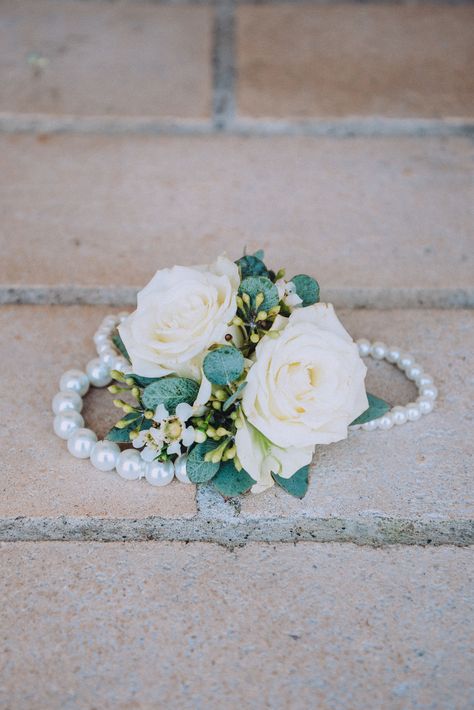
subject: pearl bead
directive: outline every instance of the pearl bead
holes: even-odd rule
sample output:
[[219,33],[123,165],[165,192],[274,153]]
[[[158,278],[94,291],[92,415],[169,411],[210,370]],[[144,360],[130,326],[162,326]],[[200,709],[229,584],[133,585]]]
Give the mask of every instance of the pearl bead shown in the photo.
[[421,376],[423,371],[421,365],[417,364],[419,363],[414,363],[411,367],[407,368],[405,372],[406,375],[409,380],[415,381]]
[[378,428],[378,424],[377,419],[373,419],[363,424],[361,428],[366,431],[373,431],[377,429]]
[[420,388],[420,396],[426,398],[434,400],[436,399],[438,395],[438,391],[436,387],[434,385],[430,385],[428,386],[424,386]]
[[67,446],[70,453],[77,458],[82,459],[89,458],[96,442],[97,442],[97,436],[93,431],[87,428],[80,428],[75,430],[68,440]]
[[123,311],[119,313],[117,319],[121,322],[122,322],[131,314],[128,312]]
[[397,406],[393,408],[390,413],[392,417],[395,425],[400,426],[407,422],[407,413],[405,407],[401,406]]
[[419,397],[416,402],[419,407],[421,413],[424,415],[428,414],[433,411],[434,405],[434,400],[422,397]]
[[67,411],[74,411],[81,412],[83,405],[82,397],[74,391],[65,391],[63,392],[58,392],[54,397],[52,401],[52,408],[54,413],[57,414],[63,413]]
[[94,466],[96,468],[101,471],[110,471],[115,468],[120,454],[120,448],[116,443],[106,440],[98,441],[94,446],[91,453],[91,462]]
[[112,380],[109,369],[99,358],[94,358],[87,363],[86,370],[87,375],[91,384],[96,387],[106,387]]
[[187,454],[183,454],[177,458],[174,464],[175,468],[175,475],[178,480],[183,483],[191,483],[191,482],[187,474],[186,464],[187,458]]
[[94,342],[97,347],[103,344],[105,344],[109,342],[109,336],[108,332],[103,332],[99,331],[94,335],[93,340]]
[[72,369],[65,372],[60,379],[60,391],[73,391],[78,393],[81,397],[85,395],[89,388],[89,380],[86,374],[80,370]]
[[379,341],[372,344],[371,353],[372,357],[376,360],[381,360],[385,358],[387,351],[387,346],[382,342]]
[[394,364],[398,363],[399,359],[400,359],[401,353],[400,349],[394,346],[389,346],[385,357],[388,362],[392,364]]
[[411,355],[407,353],[402,353],[399,359],[398,363],[398,367],[403,370],[406,370],[410,368],[415,362],[414,357]]
[[145,471],[145,477],[148,483],[155,486],[163,486],[168,484],[173,480],[174,474],[174,464],[170,461],[163,462],[153,461],[146,464]]
[[81,414],[75,410],[71,410],[57,415],[54,419],[53,427],[56,435],[60,438],[66,440],[79,428],[84,426],[84,420]]
[[434,384],[434,380],[433,379],[430,375],[422,373],[415,381],[418,387],[429,386]]
[[382,430],[388,430],[392,428],[394,424],[394,421],[392,416],[390,412],[385,414],[381,417],[376,420],[378,424],[378,428]]
[[105,328],[110,328],[108,329],[114,328],[117,322],[117,317],[113,315],[109,315],[104,318],[102,322],[102,326]]
[[102,363],[111,369],[114,369],[114,365],[117,358],[117,353],[109,347],[100,353],[100,359]]
[[366,339],[360,339],[356,341],[356,343],[358,347],[360,356],[365,357],[369,355],[371,350],[371,346],[370,342]]
[[96,348],[98,355],[102,355],[103,353],[112,352],[113,352],[112,345],[111,341],[108,339],[102,343],[98,344]]
[[421,416],[421,412],[419,407],[417,403],[412,402],[406,405],[407,416],[408,421],[415,421],[419,420]]
[[129,480],[134,480],[140,478],[143,473],[143,464],[144,464],[138,451],[134,449],[128,449],[121,452],[116,465],[117,473],[123,478]]

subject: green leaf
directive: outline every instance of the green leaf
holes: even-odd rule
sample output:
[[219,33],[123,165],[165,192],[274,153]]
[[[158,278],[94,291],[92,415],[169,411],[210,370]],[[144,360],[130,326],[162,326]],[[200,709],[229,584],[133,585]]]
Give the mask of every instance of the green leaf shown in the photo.
[[272,473],[272,476],[276,483],[292,496],[302,499],[305,495],[307,491],[309,483],[308,479],[309,473],[309,464],[297,470],[290,478],[284,478],[276,474]]
[[158,405],[163,404],[171,415],[174,413],[177,405],[182,402],[192,404],[195,402],[199,389],[199,384],[191,379],[173,376],[159,379],[150,384],[143,390],[142,399],[144,406],[148,409],[155,410]]
[[254,255],[245,255],[235,262],[241,270],[242,280],[250,276],[268,276],[268,270],[263,261],[263,252],[258,252]]
[[387,402],[367,392],[367,395],[369,405],[368,409],[364,412],[356,419],[351,424],[351,426],[356,425],[360,425],[382,416],[391,408]]
[[236,401],[247,384],[246,381],[240,383],[237,389],[224,403],[222,407],[222,411],[227,411]]
[[217,348],[209,352],[204,359],[203,366],[204,374],[211,383],[218,385],[227,385],[236,380],[241,376],[244,368],[244,358],[241,352],[236,347],[226,345]]
[[189,479],[195,483],[203,483],[212,479],[217,473],[220,467],[220,463],[207,462],[204,458],[206,454],[216,448],[216,442],[207,441],[203,443],[195,445],[189,452],[186,464],[186,469]]
[[254,252],[253,257],[254,257],[262,261],[264,260],[264,256],[265,256],[264,250],[261,249]]
[[235,467],[233,461],[227,461],[222,463],[217,474],[212,479],[211,484],[225,497],[231,497],[239,495],[248,491],[255,482],[243,468],[239,472]]
[[292,277],[291,282],[295,285],[296,293],[303,301],[302,305],[305,307],[313,304],[319,302],[320,296],[320,288],[318,282],[313,278],[303,274]]
[[130,441],[129,434],[138,427],[142,430],[151,428],[152,424],[152,421],[136,415],[135,413],[131,413],[124,416],[123,419],[131,422],[128,426],[124,428],[113,427],[108,433],[105,438],[108,440],[118,443],[129,443]]
[[[247,293],[250,298],[253,310],[264,311],[268,311],[279,304],[279,296],[277,287],[270,281],[270,279],[263,276],[251,276],[244,279],[241,283],[239,289],[239,294]],[[263,293],[264,299],[263,303],[257,309],[255,305],[255,299],[258,293]]]
[[128,361],[129,362],[131,362],[131,359],[126,348],[118,331],[116,331],[114,335],[112,337],[112,341],[116,347],[120,352]]

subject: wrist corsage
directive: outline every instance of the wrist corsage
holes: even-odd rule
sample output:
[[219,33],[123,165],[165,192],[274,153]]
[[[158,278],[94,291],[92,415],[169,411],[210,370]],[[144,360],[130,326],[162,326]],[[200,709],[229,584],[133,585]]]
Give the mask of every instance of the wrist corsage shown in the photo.
[[[53,398],[54,431],[66,441],[71,455],[90,460],[99,471],[116,471],[125,480],[144,478],[155,487],[168,484],[175,478],[184,483],[209,483],[226,497],[261,492],[276,484],[297,497],[303,497],[308,487],[309,467],[316,447],[346,439],[349,427],[372,431],[415,421],[432,410],[437,393],[432,379],[410,355],[380,342],[354,341],[337,318],[332,304],[320,303],[318,282],[303,273],[286,280],[284,269],[275,273],[265,265],[262,251],[233,262],[223,255],[210,266],[176,267],[159,270],[137,297],[137,308],[133,313],[106,317],[93,338],[99,355],[88,363],[85,372],[71,369],[60,378],[60,392]],[[417,402],[393,407],[365,390],[365,356],[386,360],[400,368],[419,388]],[[84,424],[81,400],[91,386],[107,387],[122,415],[103,442]]]

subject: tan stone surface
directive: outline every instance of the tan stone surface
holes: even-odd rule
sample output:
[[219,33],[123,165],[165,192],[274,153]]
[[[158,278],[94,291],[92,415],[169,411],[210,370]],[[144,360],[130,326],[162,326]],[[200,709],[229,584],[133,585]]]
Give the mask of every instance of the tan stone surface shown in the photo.
[[[439,389],[439,398],[434,412],[418,421],[388,431],[366,432],[358,430],[351,433],[346,441],[318,448],[314,460],[310,489],[302,501],[294,499],[275,487],[260,495],[243,497],[241,516],[263,518],[281,516],[293,519],[312,517],[372,518],[379,515],[416,520],[472,519],[474,515],[472,476],[474,460],[474,445],[472,436],[474,385],[472,369],[472,353],[474,349],[474,315],[472,311],[350,311],[341,312],[341,318],[353,337],[366,337],[396,345],[414,354],[425,370],[433,376]],[[394,366],[369,360],[368,390],[394,404],[405,404],[413,400],[416,390]]]
[[158,267],[205,262],[225,250],[236,259],[246,245],[250,250],[265,247],[270,265],[285,265],[289,275],[306,271],[318,277],[323,287],[473,287],[472,204],[474,196],[472,173],[472,145],[468,139],[367,139],[192,137],[0,136],[1,169],[0,174],[0,284],[144,285]]
[[[142,518],[153,515],[169,518],[191,517],[195,512],[195,487],[182,485],[176,481],[164,488],[153,488],[143,480],[132,482],[123,480],[115,473],[98,472],[88,461],[74,459],[67,450],[66,443],[55,436],[52,430],[51,400],[58,389],[59,378],[64,371],[73,367],[83,368],[95,354],[92,337],[107,309],[86,307],[20,307],[3,307],[0,312],[1,405],[0,445],[2,452],[2,464],[0,472],[0,516],[12,517],[19,516],[94,516],[106,518]],[[117,411],[111,403],[112,397],[106,390],[95,390],[85,400],[84,419],[101,437],[117,420]]]
[[211,95],[210,63],[212,15],[208,7],[168,7],[141,1],[103,3],[63,2],[59,0],[2,0],[0,23],[0,67],[3,79],[0,94],[0,111],[85,116],[95,115],[150,116],[158,117],[203,118],[210,115]]
[[302,118],[359,115],[376,115],[394,117],[472,117],[474,110],[474,8],[467,6],[424,4],[389,4],[385,6],[348,4],[320,5],[283,3],[276,6],[257,7],[245,6],[238,9],[237,35],[238,75],[237,97],[238,113],[252,117]]
[[473,550],[467,549],[392,548],[385,550],[308,543],[274,546],[255,544],[230,552],[214,545],[169,543],[114,544],[16,543],[1,546],[3,622],[3,668],[0,698],[7,709],[152,708],[158,707],[299,710],[314,708],[362,710],[384,708],[392,710],[468,708],[472,697]]

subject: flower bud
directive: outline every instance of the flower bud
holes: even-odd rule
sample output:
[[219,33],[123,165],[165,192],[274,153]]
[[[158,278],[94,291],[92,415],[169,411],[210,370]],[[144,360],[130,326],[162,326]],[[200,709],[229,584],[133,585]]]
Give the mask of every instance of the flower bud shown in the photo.
[[255,300],[255,306],[257,310],[260,306],[261,306],[264,301],[264,294],[261,292],[260,292],[256,295]]
[[259,321],[264,321],[268,317],[268,313],[265,311],[260,311],[257,313],[256,320]]
[[226,400],[228,398],[228,394],[223,389],[219,389],[214,392],[214,395],[217,399],[218,400],[222,402]]
[[256,343],[258,343],[260,339],[260,336],[256,333],[252,333],[250,336],[250,341],[255,344]]
[[201,430],[197,429],[195,431],[195,435],[194,439],[196,443],[202,443],[206,441],[207,440],[207,436],[205,432]]
[[149,420],[153,419],[154,415],[154,412],[151,410],[146,410],[144,413],[144,415],[145,419]]

